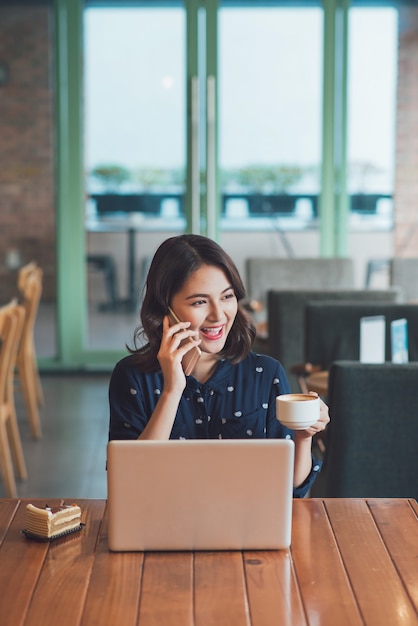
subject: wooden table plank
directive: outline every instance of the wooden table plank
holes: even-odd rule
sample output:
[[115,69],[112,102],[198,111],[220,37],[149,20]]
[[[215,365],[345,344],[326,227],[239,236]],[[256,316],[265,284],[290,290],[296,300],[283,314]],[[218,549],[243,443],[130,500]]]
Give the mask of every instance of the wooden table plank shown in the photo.
[[[79,500],[86,526],[80,533],[49,543],[40,543],[28,540],[19,532],[25,527],[27,501],[0,500],[0,626],[34,626],[56,624],[63,626],[92,626],[106,624],[157,626],[297,626],[315,625],[369,626],[418,624],[418,590],[416,584],[418,545],[418,504],[404,499],[362,499],[294,500],[292,545],[290,550],[280,551],[152,553],[110,553],[107,542],[107,523],[104,500]],[[32,500],[35,505],[44,506],[46,501]]]
[[368,500],[369,507],[397,570],[418,613],[418,522],[416,514],[409,503],[404,499],[381,500]]
[[84,626],[102,626],[106,624],[111,624],[127,626],[134,626],[137,622],[143,562],[144,554],[132,552],[120,553],[111,553],[108,546],[107,523],[107,515],[105,514],[101,529],[81,623]]
[[335,536],[363,618],[367,626],[382,626],[382,624],[417,624],[417,614],[392,562],[365,501],[353,499],[328,499],[325,504]]
[[16,501],[19,505],[13,518],[0,549],[0,586],[1,608],[1,626],[19,626],[23,625],[32,596],[48,550],[48,544],[29,541],[21,534],[21,530],[25,528],[26,516],[26,504]]
[[82,511],[82,521],[86,524],[84,529],[77,533],[49,543],[38,582],[33,594],[24,626],[38,626],[42,624],[58,624],[62,626],[79,626],[90,575],[94,560],[94,554],[105,505],[105,500],[76,500]]
[[415,500],[409,500],[409,503],[411,507],[414,511],[416,516],[418,517],[418,502]]
[[240,551],[234,552],[201,552],[195,553],[195,581],[194,585],[195,593],[195,626],[250,626],[248,606],[248,600],[246,592],[243,565],[243,557]]
[[244,563],[251,621],[251,626],[303,626],[307,624],[300,596],[292,561],[290,550],[273,551],[245,552]]
[[[293,512],[292,543],[291,549],[300,590],[309,623],[316,624],[320,615],[320,626],[341,626],[346,624],[352,626],[363,624],[354,595],[338,550],[336,546],[323,504],[321,500],[294,500]],[[326,601],[326,610],[323,609]]]
[[17,511],[19,504],[17,500],[0,499],[0,546],[3,541],[10,524],[16,511]]
[[138,624],[142,626],[192,626],[193,622],[193,552],[174,552],[168,553],[146,552],[144,562]]

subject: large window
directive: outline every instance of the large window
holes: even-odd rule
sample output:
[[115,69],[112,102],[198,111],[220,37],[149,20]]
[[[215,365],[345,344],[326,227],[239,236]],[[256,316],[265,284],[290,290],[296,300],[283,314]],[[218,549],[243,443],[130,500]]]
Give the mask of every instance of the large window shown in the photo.
[[[333,177],[337,168],[324,147],[323,100],[331,91],[323,88],[328,76],[322,53],[331,36],[322,32],[331,12],[327,3],[284,3],[228,2],[143,2],[131,7],[92,6],[84,11],[85,49],[84,71],[86,214],[89,323],[88,348],[122,348],[132,335],[148,261],[162,238],[193,228],[194,197],[202,232],[212,216],[221,240],[243,271],[246,257],[264,254],[320,255],[322,231],[317,227],[328,222],[320,213],[322,160],[327,161]],[[347,120],[347,190],[350,197],[350,229],[390,230],[392,223],[394,181],[397,12],[394,8],[349,8],[348,75],[348,120],[341,119],[340,130]],[[337,240],[332,220],[328,220],[333,244]],[[195,161],[193,157],[193,138],[198,138]],[[335,216],[332,195],[328,212]],[[198,163],[193,177],[191,163]],[[196,18],[196,31],[190,30]]]
[[88,345],[92,348],[122,349],[126,342],[130,345],[141,296],[141,290],[150,255],[161,240],[171,231],[181,231],[185,226],[184,213],[185,164],[186,155],[185,10],[178,6],[173,8],[90,8],[84,12],[85,44],[85,139],[87,262],[88,282]]
[[[219,152],[225,215],[235,222],[235,227],[266,228],[266,221],[252,218],[279,218],[281,227],[287,229],[308,227],[317,216],[317,199],[320,188],[322,78],[322,31],[323,15],[320,7],[290,9],[277,6],[268,8],[223,8],[219,15]],[[245,215],[251,218],[251,223],[243,221]]]
[[386,229],[391,228],[393,217],[394,170],[395,162],[395,126],[397,59],[397,11],[392,8],[356,8],[350,10],[349,17],[348,142],[348,160],[347,185],[351,200],[351,224],[353,228],[368,227]]
[[90,192],[98,194],[109,191],[125,193],[176,190],[183,190],[185,161],[185,13],[181,8],[135,9],[90,9],[85,12],[85,36],[86,160],[88,188]]
[[217,67],[214,73],[218,119],[214,168],[220,173],[215,192],[219,194],[221,230],[242,232],[302,229],[317,223],[321,149],[322,31],[323,17],[321,8],[229,7],[221,4],[217,15],[218,29],[215,37],[207,28],[213,18],[211,4],[198,13],[197,46],[186,48],[186,7],[88,8],[84,14],[85,42],[85,127],[86,221],[88,257],[89,348],[120,346],[129,340],[119,313],[128,314],[127,323],[131,335],[139,302],[141,287],[150,257],[159,241],[168,234],[181,231],[186,225],[186,199],[187,117],[194,114],[186,105],[186,72],[194,54],[198,56],[200,181],[202,224],[205,209],[209,214],[209,183],[208,138],[205,118],[211,106],[206,103],[212,72],[205,66],[211,50],[217,50]]

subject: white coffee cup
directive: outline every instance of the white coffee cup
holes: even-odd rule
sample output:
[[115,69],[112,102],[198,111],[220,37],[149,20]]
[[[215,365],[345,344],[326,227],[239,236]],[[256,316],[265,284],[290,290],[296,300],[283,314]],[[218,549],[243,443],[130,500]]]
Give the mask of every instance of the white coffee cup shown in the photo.
[[308,428],[318,421],[320,414],[320,398],[311,394],[293,393],[291,394],[285,394],[281,395],[276,398],[276,416],[280,423],[289,428],[295,430],[300,430]]

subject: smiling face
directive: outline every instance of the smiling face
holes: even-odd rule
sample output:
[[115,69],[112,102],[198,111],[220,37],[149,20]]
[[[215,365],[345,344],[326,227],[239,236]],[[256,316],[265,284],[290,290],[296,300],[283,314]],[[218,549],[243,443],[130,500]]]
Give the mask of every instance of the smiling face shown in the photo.
[[170,305],[181,321],[190,321],[192,330],[198,330],[201,341],[200,348],[203,353],[217,354],[224,348],[227,337],[234,322],[238,307],[237,298],[230,282],[224,272],[219,267],[204,265],[194,272],[186,281],[180,291],[175,294]]

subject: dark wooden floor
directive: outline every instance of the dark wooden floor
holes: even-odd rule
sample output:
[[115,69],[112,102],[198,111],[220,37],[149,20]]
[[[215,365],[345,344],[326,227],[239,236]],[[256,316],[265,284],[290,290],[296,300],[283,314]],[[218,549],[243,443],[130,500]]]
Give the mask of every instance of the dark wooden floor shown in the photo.
[[[45,406],[40,410],[43,435],[42,440],[33,440],[31,437],[22,398],[19,391],[16,392],[16,405],[20,430],[28,472],[28,480],[17,482],[18,497],[65,498],[105,498],[107,494],[105,465],[109,415],[107,391],[110,374],[87,374],[78,375],[42,375],[42,384],[45,398]],[[0,498],[5,496],[4,487],[0,477]]]

